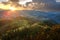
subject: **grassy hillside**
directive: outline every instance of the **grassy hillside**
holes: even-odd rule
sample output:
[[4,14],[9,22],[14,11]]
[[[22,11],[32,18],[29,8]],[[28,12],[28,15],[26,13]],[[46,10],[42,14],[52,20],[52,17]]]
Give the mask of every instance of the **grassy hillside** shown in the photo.
[[[47,22],[48,21],[43,22],[36,20],[35,20],[31,18],[30,18],[19,17],[15,18],[11,20],[0,20],[0,39],[3,40],[59,40],[60,38],[60,25],[58,24],[53,24],[51,21]],[[49,24],[50,24],[50,25],[49,26]]]

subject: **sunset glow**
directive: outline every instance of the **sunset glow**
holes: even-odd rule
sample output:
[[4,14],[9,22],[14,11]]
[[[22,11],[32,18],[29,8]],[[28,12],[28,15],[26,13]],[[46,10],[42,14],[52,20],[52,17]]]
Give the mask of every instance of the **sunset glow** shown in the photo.
[[10,7],[9,9],[13,11],[17,10],[16,9],[15,7]]
[[12,3],[6,4],[0,3],[0,9],[5,10],[13,10],[11,11],[18,10],[31,10],[31,8],[25,7],[27,8],[22,7],[24,6],[20,7],[19,4],[17,8],[16,5],[10,4]]

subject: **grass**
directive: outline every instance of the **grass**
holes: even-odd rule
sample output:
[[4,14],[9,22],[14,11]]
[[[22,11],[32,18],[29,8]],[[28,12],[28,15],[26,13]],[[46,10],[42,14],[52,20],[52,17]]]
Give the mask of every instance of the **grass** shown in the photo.
[[[24,17],[19,17],[11,20],[2,20],[0,21],[0,38],[1,40],[59,40],[60,39],[60,25],[57,24],[53,25],[51,24],[51,21],[50,22],[48,22],[48,24],[46,24],[45,22],[37,21],[37,20],[32,20],[27,18],[24,18]],[[51,25],[48,25],[48,24],[51,24]]]

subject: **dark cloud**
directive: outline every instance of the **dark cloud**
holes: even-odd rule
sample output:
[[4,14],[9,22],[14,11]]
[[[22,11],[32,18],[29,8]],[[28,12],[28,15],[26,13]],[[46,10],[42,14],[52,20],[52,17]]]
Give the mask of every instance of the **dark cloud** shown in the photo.
[[19,2],[19,0],[11,0],[9,1],[15,2]]
[[33,0],[33,2],[38,2],[41,3],[39,2],[48,3],[52,3],[57,1],[54,0]]
[[[60,11],[60,3],[58,3],[54,0],[34,0],[32,1],[38,3],[37,6],[34,7],[34,9],[40,10],[51,11]],[[42,5],[39,4],[43,3],[42,4]],[[44,4],[44,5],[43,6],[43,4]],[[37,7],[37,8],[36,9],[36,7]]]

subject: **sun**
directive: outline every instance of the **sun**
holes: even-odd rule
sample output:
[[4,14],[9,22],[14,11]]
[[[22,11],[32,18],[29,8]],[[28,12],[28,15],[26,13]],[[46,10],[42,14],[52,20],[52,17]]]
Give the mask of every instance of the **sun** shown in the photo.
[[9,8],[11,11],[15,11],[17,9],[15,7],[11,7]]

